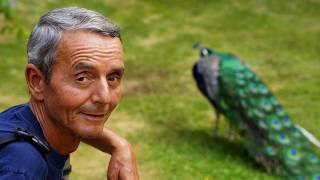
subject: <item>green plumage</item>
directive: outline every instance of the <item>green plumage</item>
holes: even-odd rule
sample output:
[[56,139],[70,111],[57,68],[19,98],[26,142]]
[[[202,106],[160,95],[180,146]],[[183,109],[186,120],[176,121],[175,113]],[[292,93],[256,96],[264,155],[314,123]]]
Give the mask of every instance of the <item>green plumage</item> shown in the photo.
[[[202,54],[202,58],[197,62],[194,68],[194,75],[199,88],[215,107],[220,112],[232,123],[236,125],[245,136],[249,153],[254,159],[265,167],[269,171],[290,179],[311,179],[320,180],[320,160],[311,148],[311,144],[300,131],[286,113],[276,98],[270,91],[262,80],[245,64],[236,57],[230,54],[216,53],[209,49],[205,49],[206,53]],[[208,76],[213,72],[218,69],[218,76]],[[219,67],[212,68],[215,61],[218,61]],[[211,81],[217,81],[216,85],[213,87]],[[217,93],[213,94],[208,92],[213,90]]]

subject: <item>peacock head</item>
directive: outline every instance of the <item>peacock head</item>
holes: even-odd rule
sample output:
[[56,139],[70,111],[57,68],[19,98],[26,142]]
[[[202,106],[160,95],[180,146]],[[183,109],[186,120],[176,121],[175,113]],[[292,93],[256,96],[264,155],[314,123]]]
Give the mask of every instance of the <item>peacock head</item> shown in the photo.
[[219,67],[219,56],[214,55],[214,51],[211,49],[198,46],[200,50],[200,59],[194,64],[193,69],[193,75],[196,81],[198,87],[201,92],[208,98],[209,98],[212,103],[216,104],[218,102],[219,86],[218,88]]
[[213,56],[215,54],[214,50],[210,48],[206,48],[201,46],[200,43],[194,43],[192,47],[194,48],[192,49],[199,49],[200,51],[200,57]]

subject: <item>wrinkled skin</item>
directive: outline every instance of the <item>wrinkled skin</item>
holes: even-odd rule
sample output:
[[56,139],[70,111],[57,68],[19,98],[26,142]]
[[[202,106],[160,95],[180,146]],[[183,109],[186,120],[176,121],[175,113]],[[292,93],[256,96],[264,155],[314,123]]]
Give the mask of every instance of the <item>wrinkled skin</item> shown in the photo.
[[121,95],[120,83],[124,69],[122,45],[119,38],[106,37],[96,34],[80,31],[65,32],[58,46],[58,54],[57,61],[53,66],[51,79],[44,92],[44,105],[49,118],[56,126],[60,126],[71,134],[80,138],[95,137],[100,134],[108,117],[119,102]]
[[88,139],[83,141],[107,153],[111,154],[111,158],[109,164],[107,174],[108,180],[138,180],[139,178],[136,160],[135,156],[132,149],[130,145],[126,140],[107,129],[105,129],[101,137],[94,139]]
[[29,104],[33,112],[37,118],[43,130],[45,136],[51,147],[61,154],[66,155],[76,150],[80,142],[83,141],[98,148],[99,149],[112,155],[108,170],[108,179],[138,179],[138,175],[136,165],[135,158],[129,143],[109,130],[104,129],[104,125],[111,113],[120,101],[121,95],[121,89],[120,84],[124,71],[123,54],[122,45],[120,39],[115,37],[108,37],[82,30],[65,31],[62,36],[57,48],[57,57],[52,69],[50,80],[47,83],[42,73],[33,64],[28,64],[26,68],[26,77],[31,97]]

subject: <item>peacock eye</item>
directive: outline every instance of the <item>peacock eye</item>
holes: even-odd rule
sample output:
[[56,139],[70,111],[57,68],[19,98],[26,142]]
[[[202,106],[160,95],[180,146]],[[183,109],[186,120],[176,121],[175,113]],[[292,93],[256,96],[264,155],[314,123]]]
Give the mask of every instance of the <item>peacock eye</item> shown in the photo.
[[294,148],[293,150],[292,148],[291,153],[293,156],[297,155],[297,152]]

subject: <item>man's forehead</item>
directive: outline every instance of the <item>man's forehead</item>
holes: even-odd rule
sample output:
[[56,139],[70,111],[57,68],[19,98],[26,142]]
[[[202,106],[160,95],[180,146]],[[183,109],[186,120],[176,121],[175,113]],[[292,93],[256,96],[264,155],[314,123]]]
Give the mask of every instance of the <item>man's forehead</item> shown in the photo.
[[[82,61],[73,65],[73,69],[77,71],[78,70],[95,70],[96,67],[90,63],[84,62]],[[113,70],[117,71],[122,72],[120,73],[124,72],[124,67],[123,63],[118,63],[112,67],[115,69]]]
[[87,30],[81,29],[79,30],[69,30],[63,31],[60,41],[59,40],[57,49],[60,50],[72,49],[76,45],[81,45],[94,44],[100,46],[104,46],[108,47],[117,46],[122,49],[122,43],[119,37],[113,37],[105,35],[95,32]]
[[82,53],[90,52],[101,53],[109,54],[111,52],[116,53],[121,60],[123,59],[123,51],[122,44],[120,38],[116,37],[105,36],[97,33],[81,30],[72,30],[68,31],[65,31],[62,35],[61,39],[58,44],[57,51],[56,50],[57,59],[73,58],[74,56],[78,56]]

